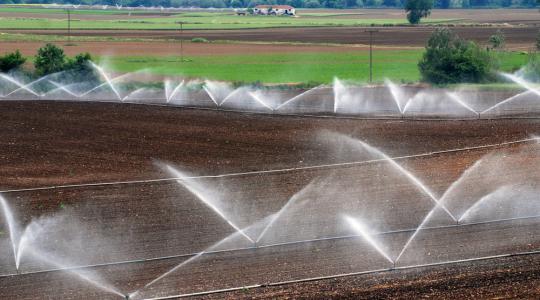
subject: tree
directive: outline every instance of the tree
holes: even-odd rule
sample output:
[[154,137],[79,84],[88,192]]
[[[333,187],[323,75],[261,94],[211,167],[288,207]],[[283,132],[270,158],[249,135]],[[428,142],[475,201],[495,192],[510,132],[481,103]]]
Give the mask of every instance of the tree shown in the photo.
[[0,57],[0,72],[6,73],[10,71],[19,69],[26,61],[26,57],[25,59],[19,51],[19,50],[14,51],[16,52],[6,54],[6,55]]
[[504,47],[505,41],[505,36],[499,28],[495,34],[490,36],[489,41],[493,49],[499,49]]
[[58,72],[64,70],[65,62],[65,55],[63,49],[49,43],[39,49],[34,62],[36,73],[38,76],[42,76]]
[[417,24],[420,22],[421,18],[429,16],[430,13],[433,6],[433,0],[407,0],[405,4],[405,9],[407,12],[407,18],[410,24]]
[[434,31],[427,43],[425,52],[418,65],[421,74],[424,81],[439,84],[466,82],[482,82],[489,78],[492,74],[492,60],[488,52],[480,48],[473,42],[465,41],[446,28],[441,28]]

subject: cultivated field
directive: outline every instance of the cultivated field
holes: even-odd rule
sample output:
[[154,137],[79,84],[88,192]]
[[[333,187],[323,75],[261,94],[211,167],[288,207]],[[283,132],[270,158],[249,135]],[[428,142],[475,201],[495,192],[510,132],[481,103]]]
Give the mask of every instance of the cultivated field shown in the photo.
[[[401,10],[390,9],[348,10],[300,10],[297,17],[236,16],[231,10],[158,12],[133,11],[133,15],[115,8],[104,10],[74,10],[70,43],[65,35],[67,24],[65,13],[57,9],[2,7],[0,11],[0,39],[4,51],[20,50],[30,58],[45,41],[67,46],[65,50],[70,55],[87,51],[96,56],[106,56],[110,67],[119,72],[128,72],[145,68],[159,76],[185,76],[234,81],[277,83],[329,83],[335,76],[360,81],[367,81],[369,36],[364,26],[375,26],[378,31],[373,38],[375,53],[374,80],[380,83],[385,77],[395,81],[410,82],[420,80],[416,65],[428,38],[435,28],[427,23],[450,25],[457,34],[464,38],[474,40],[483,46],[498,29],[505,33],[507,54],[499,54],[502,71],[511,72],[520,68],[527,60],[526,54],[532,47],[536,37],[537,11],[524,9],[470,10],[435,10],[423,26],[405,27],[405,13]],[[190,43],[193,38],[205,38],[209,43]],[[180,52],[187,56],[188,60],[180,61]],[[179,31],[178,21],[183,21],[183,32]]]
[[[59,73],[33,79],[23,73],[0,74],[0,299],[165,299],[183,297],[217,299],[303,298],[307,299],[454,298],[538,298],[540,294],[540,201],[540,111],[538,86],[514,75],[527,61],[540,25],[538,10],[436,10],[419,26],[406,25],[404,11],[389,9],[351,10],[299,10],[298,18],[237,16],[231,10],[125,11],[114,8],[73,11],[71,36],[66,37],[66,15],[61,9],[0,6],[0,52],[21,51],[28,59],[27,72],[37,51],[46,41],[62,46],[69,56],[88,51],[94,56],[93,71],[100,75],[100,82],[70,82]],[[419,82],[418,64],[427,39],[437,26],[450,26],[458,35],[486,46],[488,38],[499,29],[507,36],[504,49],[491,52],[499,67],[501,81],[488,84],[434,87]],[[379,30],[373,37],[374,85],[357,86],[369,80],[369,27]],[[187,22],[179,32],[177,21]]]
[[[372,154],[356,148],[345,136],[364,141],[394,157],[421,155],[396,160],[418,178],[439,198],[445,195],[452,213],[458,214],[475,202],[487,186],[494,187],[502,181],[534,185],[537,175],[538,145],[532,138],[540,128],[537,120],[426,121],[366,120],[253,115],[238,113],[122,104],[41,102],[3,102],[0,107],[4,115],[2,139],[7,142],[0,155],[6,159],[1,176],[4,190],[67,184],[167,178],[162,162],[196,175],[222,174],[332,164],[336,166],[196,179],[210,191],[218,186],[226,205],[224,209],[233,222],[244,227],[278,210],[300,190],[310,201],[298,207],[290,206],[259,243],[260,249],[252,249],[226,222],[181,184],[173,180],[7,191],[3,192],[22,226],[42,216],[43,238],[36,241],[48,249],[50,257],[63,257],[62,263],[47,264],[47,260],[34,260],[29,254],[21,259],[20,275],[0,277],[0,290],[10,298],[119,298],[80,279],[79,271],[32,273],[62,267],[106,264],[82,269],[83,275],[125,293],[141,289],[133,298],[165,296],[389,268],[386,260],[359,237],[292,243],[304,239],[340,236],[354,233],[331,225],[339,220],[327,219],[342,208],[356,217],[361,216],[380,232],[393,232],[377,237],[390,254],[396,255],[414,228],[434,206],[426,195],[384,161],[339,166],[344,162],[369,160]],[[538,280],[538,270],[530,268],[535,256],[377,274],[338,279],[338,288],[332,292],[335,297],[361,295],[368,297],[394,292],[403,281],[396,281],[395,276],[405,276],[415,289],[406,292],[413,297],[428,292],[435,296],[477,293],[478,297],[516,293],[515,286],[529,286],[527,296],[539,292],[532,284]],[[457,227],[440,211],[410,247],[397,266],[435,263],[470,258],[539,250],[538,220],[530,217],[504,221],[507,213],[486,206],[486,214],[478,213],[467,223]],[[256,296],[277,297],[295,290],[317,297],[319,289],[329,289],[336,281],[290,284],[230,294],[231,298]],[[7,237],[2,237],[2,272],[7,275],[15,272]],[[464,284],[464,275],[479,288],[496,282],[496,290],[484,288],[472,290],[469,285],[449,294],[445,292],[449,287]],[[241,249],[207,254],[180,265],[201,250]],[[149,283],[173,268],[173,272],[146,287]],[[459,182],[461,187],[448,194],[453,182]],[[482,158],[485,166],[478,170],[473,167]],[[229,239],[217,246],[209,246],[229,235]],[[459,180],[467,169],[473,174]],[[311,219],[301,217],[307,208]],[[425,279],[433,283],[428,288],[422,284]],[[485,170],[494,170],[494,175],[486,175]]]

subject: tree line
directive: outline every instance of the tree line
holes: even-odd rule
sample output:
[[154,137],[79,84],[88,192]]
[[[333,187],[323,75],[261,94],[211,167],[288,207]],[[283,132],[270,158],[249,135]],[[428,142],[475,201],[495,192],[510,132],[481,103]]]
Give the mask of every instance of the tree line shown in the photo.
[[[53,0],[3,0],[2,3],[7,4],[48,4],[53,3],[62,4],[105,5],[120,5],[134,7],[142,6],[149,7],[176,7],[227,8],[236,8],[253,7],[260,4],[277,5],[290,5],[297,8],[361,8],[366,7],[370,8],[377,7],[402,8],[406,6],[407,0]],[[513,7],[530,8],[535,7],[539,4],[537,0],[434,0],[432,5],[436,8],[487,8]]]
[[66,56],[63,49],[53,44],[47,44],[37,50],[32,63],[28,63],[26,58],[17,50],[17,51],[0,56],[0,72],[5,73],[10,73],[21,74],[31,78],[36,78],[52,74],[57,74],[60,79],[65,82],[81,82],[98,81],[99,77],[94,68],[89,65],[92,60],[92,56],[88,53],[81,53],[71,57]]

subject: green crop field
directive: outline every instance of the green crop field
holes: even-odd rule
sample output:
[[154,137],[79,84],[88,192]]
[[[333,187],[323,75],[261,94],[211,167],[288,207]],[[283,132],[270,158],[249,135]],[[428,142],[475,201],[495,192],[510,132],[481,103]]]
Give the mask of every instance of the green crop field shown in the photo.
[[[115,56],[106,58],[108,67],[119,72],[129,72],[146,69],[153,73],[163,75],[174,75],[232,81],[275,83],[330,83],[334,77],[366,82],[369,75],[369,60],[368,53],[364,51],[343,53],[306,53],[210,56],[195,56],[189,57],[184,61],[180,61],[178,57],[129,57]],[[379,82],[387,78],[396,81],[409,82],[418,81],[420,77],[417,67],[417,63],[422,54],[422,50],[382,50],[374,52],[374,80]],[[527,60],[527,55],[515,52],[497,53],[501,71],[513,71],[524,65]]]
[[[123,12],[121,18],[112,20],[106,19],[78,19],[76,15],[72,17],[71,28],[76,29],[88,29],[156,30],[161,29],[165,30],[178,29],[178,22],[184,22],[183,29],[235,29],[258,28],[289,27],[338,26],[400,25],[408,24],[405,19],[357,19],[354,14],[316,13],[310,13],[296,17],[278,16],[238,16],[231,12],[211,12],[183,13],[158,17],[146,17],[140,14],[128,16]],[[20,15],[16,17],[0,17],[0,29],[67,29],[67,18],[58,18],[36,17],[35,13],[28,17],[24,17],[24,13],[32,12],[45,13],[62,13],[63,11],[55,9],[11,8],[0,8],[0,11],[15,13],[19,10]],[[105,12],[115,13],[115,10],[95,10],[80,11],[74,10],[73,14],[105,14]],[[457,19],[434,19],[426,18],[423,23],[440,23],[457,22]]]

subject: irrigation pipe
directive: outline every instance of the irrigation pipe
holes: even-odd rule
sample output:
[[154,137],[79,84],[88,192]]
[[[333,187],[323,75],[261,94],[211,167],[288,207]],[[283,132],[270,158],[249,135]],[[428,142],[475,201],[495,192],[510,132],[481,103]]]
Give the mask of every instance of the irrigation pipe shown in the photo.
[[[248,175],[253,175],[279,173],[308,170],[359,165],[388,161],[384,158],[378,159],[328,164],[315,165],[309,166],[275,169],[243,172],[228,173],[215,175],[206,175],[182,177],[176,177],[140,180],[117,181],[111,182],[104,182],[77,184],[59,185],[28,188],[0,190],[0,193],[11,193],[33,191],[59,189],[97,186],[120,185],[149,183],[164,182],[191,179],[220,178],[232,177]],[[391,157],[392,160],[399,160],[429,156],[473,150],[492,148],[536,141],[540,141],[540,137],[530,138],[507,142],[468,147],[436,151],[418,154],[408,155],[403,156]]]
[[398,267],[387,268],[365,271],[347,273],[325,276],[313,277],[294,280],[285,281],[261,284],[255,284],[246,286],[231,288],[183,294],[182,294],[151,298],[145,298],[145,300],[160,300],[190,297],[208,295],[241,290],[268,287],[273,287],[298,283],[302,283],[322,280],[331,279],[354,276],[371,274],[404,270],[453,264],[478,261],[520,256],[540,254],[540,250],[535,251],[521,252],[510,254],[505,254],[458,260],[415,265]]
[[[187,257],[192,257],[200,254],[200,252],[196,253],[193,253],[174,255],[144,259],[130,260],[108,263],[94,264],[82,266],[76,266],[72,267],[51,269],[29,272],[21,272],[17,273],[0,275],[1,278],[16,276],[37,274],[55,272],[92,268],[122,265],[126,264],[141,263]],[[238,248],[209,251],[202,253],[206,255],[224,253],[230,253],[240,251],[287,246],[310,243],[324,241],[343,240],[347,239],[360,238],[360,235],[347,235],[343,236],[331,237],[278,243],[264,245]],[[467,223],[427,227],[422,228],[421,230],[433,230],[455,228],[459,227],[474,226],[513,221],[526,220],[540,218],[540,214],[534,216],[530,216],[510,218],[501,219]],[[405,229],[374,233],[375,236],[402,233],[408,233],[416,231],[417,227],[412,229]]]

